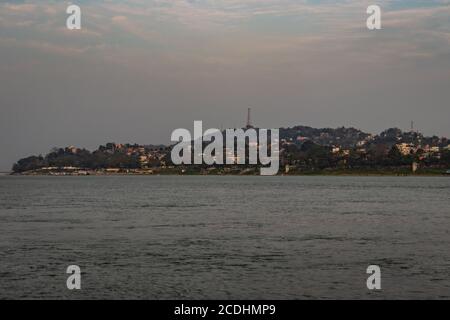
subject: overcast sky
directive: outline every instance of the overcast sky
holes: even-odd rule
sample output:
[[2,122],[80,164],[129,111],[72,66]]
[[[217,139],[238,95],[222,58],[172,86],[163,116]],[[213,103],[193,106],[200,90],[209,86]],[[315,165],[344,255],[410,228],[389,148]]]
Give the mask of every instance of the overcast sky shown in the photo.
[[[168,143],[172,130],[182,127],[192,129],[194,120],[204,120],[204,127],[239,127],[245,125],[246,107],[252,107],[254,125],[267,128],[292,126],[299,124],[317,127],[353,126],[368,132],[377,133],[389,127],[408,128],[413,119],[418,129],[428,135],[450,136],[450,0],[341,0],[184,0],[72,1],[82,8],[82,30],[66,30],[66,8],[70,2],[60,1],[0,1],[0,170],[9,170],[16,159],[33,154],[46,153],[53,147],[72,145],[92,149],[107,142]],[[366,9],[369,4],[378,4],[382,9],[382,30],[370,31],[366,28]]]

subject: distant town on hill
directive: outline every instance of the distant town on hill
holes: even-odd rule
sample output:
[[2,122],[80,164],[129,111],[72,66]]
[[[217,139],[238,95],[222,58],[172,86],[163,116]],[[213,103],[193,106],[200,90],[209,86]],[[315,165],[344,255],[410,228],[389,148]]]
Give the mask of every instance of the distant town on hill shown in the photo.
[[[280,128],[280,174],[323,174],[332,173],[403,174],[446,174],[450,166],[450,142],[447,138],[434,136],[428,137],[414,130],[406,132],[396,128],[392,128],[375,135],[353,128],[325,128],[319,129],[306,126],[296,126],[289,128]],[[19,160],[13,167],[13,174],[86,175],[113,174],[241,174],[257,174],[257,165],[193,165],[173,166],[170,155],[172,146],[107,143],[93,152],[72,146],[63,148],[54,148],[46,156],[38,155],[32,156]]]

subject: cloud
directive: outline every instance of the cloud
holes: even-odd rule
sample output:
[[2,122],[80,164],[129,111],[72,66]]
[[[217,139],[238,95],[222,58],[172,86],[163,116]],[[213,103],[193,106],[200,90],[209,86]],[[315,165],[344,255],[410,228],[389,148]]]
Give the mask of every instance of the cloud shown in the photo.
[[82,29],[73,33],[65,28],[65,3],[54,1],[30,1],[0,4],[0,37],[5,45],[67,56],[83,58],[89,53],[89,58],[109,61],[114,64],[150,68],[149,57],[163,66],[175,66],[184,70],[184,65],[213,66],[220,69],[241,68],[253,63],[260,63],[260,68],[276,69],[285,67],[287,63],[300,64],[325,56],[333,60],[345,55],[357,63],[382,64],[411,63],[449,54],[450,25],[448,19],[450,12],[449,1],[414,1],[415,5],[408,5],[407,1],[385,0],[377,1],[382,8],[383,29],[375,32],[368,31],[365,26],[367,16],[365,8],[374,1],[362,0],[322,1],[290,0],[155,0],[101,1],[82,1]]
[[36,11],[37,6],[36,4],[28,3],[17,4],[9,3],[5,3],[2,9],[10,12],[19,13],[32,13],[35,11]]
[[82,29],[75,32],[65,29],[65,3],[50,1],[32,1],[0,4],[0,40],[6,45],[76,58],[85,59],[88,52],[90,59],[100,59],[116,64],[144,66],[150,67],[146,60],[149,55],[152,59],[159,59],[161,65],[176,65],[182,70],[184,64],[211,66],[218,68],[242,67],[249,63],[248,56],[267,65],[261,68],[275,69],[290,63],[313,61],[320,56],[345,55],[357,62],[372,63],[392,63],[404,59],[412,61],[444,55],[449,52],[449,23],[450,7],[446,1],[429,1],[427,6],[398,6],[400,2],[391,0],[378,0],[383,10],[383,29],[377,32],[370,32],[365,28],[366,8],[372,1],[245,0],[199,0],[195,1],[179,0],[131,0],[126,2],[118,1],[82,1]]

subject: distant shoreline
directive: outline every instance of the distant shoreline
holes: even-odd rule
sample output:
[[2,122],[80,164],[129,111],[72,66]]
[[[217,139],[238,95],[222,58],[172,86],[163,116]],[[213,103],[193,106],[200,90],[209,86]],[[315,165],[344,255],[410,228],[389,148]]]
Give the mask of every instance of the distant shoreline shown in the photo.
[[[4,173],[0,173],[0,176],[73,176],[156,176],[259,176],[259,170],[235,172],[228,172],[186,171],[182,172],[179,170],[156,170],[151,172],[92,172],[88,173],[68,172],[45,172]],[[283,171],[274,176],[389,176],[393,177],[404,176],[437,176],[450,177],[450,173],[447,173],[446,170],[438,169],[428,169],[420,170],[414,173],[410,171],[400,169],[396,170],[353,170],[317,170],[311,171],[293,172],[285,173]]]

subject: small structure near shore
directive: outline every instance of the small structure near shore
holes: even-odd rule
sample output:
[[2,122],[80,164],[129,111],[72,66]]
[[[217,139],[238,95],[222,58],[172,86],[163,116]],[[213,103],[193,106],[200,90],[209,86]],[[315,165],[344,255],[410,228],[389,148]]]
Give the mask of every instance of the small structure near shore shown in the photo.
[[420,165],[416,162],[413,162],[412,165],[412,173],[416,173],[417,169],[418,171],[419,166]]

